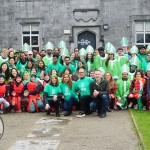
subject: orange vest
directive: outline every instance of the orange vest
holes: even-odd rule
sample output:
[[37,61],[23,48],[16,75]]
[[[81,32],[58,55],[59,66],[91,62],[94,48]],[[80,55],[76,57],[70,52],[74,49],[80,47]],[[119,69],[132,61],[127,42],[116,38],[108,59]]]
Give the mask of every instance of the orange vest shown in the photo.
[[14,92],[16,93],[16,97],[17,96],[22,93],[24,86],[22,83],[18,86],[17,87],[15,83],[14,86]]
[[27,85],[28,92],[31,92],[36,90],[37,84],[36,82],[29,82]]
[[5,95],[6,91],[6,84],[5,84],[1,86],[0,87],[0,96],[3,97]]

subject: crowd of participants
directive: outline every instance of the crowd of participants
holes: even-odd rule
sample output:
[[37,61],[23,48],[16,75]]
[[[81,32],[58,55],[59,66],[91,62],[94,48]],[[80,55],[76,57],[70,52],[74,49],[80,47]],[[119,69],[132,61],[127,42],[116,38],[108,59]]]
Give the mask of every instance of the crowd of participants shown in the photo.
[[83,117],[90,114],[95,111],[102,118],[106,117],[106,111],[123,110],[129,108],[144,110],[150,110],[150,59],[150,44],[147,48],[144,46],[139,47],[139,49],[135,46],[129,48],[126,38],[121,39],[121,47],[117,49],[109,42],[105,45],[105,48],[101,47],[97,49],[93,49],[93,47],[89,45],[86,49],[81,49],[75,48],[71,54],[66,47],[65,42],[61,41],[55,49],[52,43],[48,42],[45,47],[45,49],[40,52],[36,50],[30,50],[30,46],[25,43],[20,53],[11,48],[1,50],[0,63],[0,113],[36,112],[45,111],[48,116],[50,112],[55,110],[57,118],[60,114],[59,113],[60,109],[65,110],[64,116],[69,116],[75,108],[81,110],[77,116],[78,117]]

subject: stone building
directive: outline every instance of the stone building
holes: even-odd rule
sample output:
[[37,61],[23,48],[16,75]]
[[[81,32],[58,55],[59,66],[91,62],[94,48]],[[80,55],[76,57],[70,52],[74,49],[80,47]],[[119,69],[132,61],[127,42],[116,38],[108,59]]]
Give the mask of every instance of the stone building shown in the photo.
[[82,47],[86,48],[88,44],[92,45],[94,48],[98,48],[99,46],[103,46],[105,43],[110,42],[116,47],[120,47],[119,41],[123,36],[127,38],[130,46],[135,45],[146,45],[150,44],[150,0],[0,0],[0,49],[7,47],[7,48],[11,45],[16,49],[20,49],[25,42],[31,45],[32,49],[44,49],[46,43],[49,41],[53,43],[55,47],[61,40],[65,41],[69,50],[72,51],[76,47]]

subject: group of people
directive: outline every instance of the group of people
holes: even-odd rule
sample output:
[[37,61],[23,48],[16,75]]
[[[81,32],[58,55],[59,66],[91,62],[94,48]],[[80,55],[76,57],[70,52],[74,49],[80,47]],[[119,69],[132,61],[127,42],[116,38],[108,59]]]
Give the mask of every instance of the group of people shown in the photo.
[[36,50],[30,50],[30,46],[25,43],[22,48],[21,52],[15,52],[13,48],[3,49],[0,58],[0,113],[12,112],[11,113],[24,111],[32,113],[33,112],[45,111],[48,116],[54,107],[57,117],[60,116],[59,111],[61,109],[65,110],[64,116],[68,116],[72,114],[72,109],[77,106],[80,111],[77,117],[83,117],[97,110],[98,115],[101,118],[107,117],[106,112],[114,110],[131,108],[143,110],[150,109],[150,45],[148,45],[146,49],[145,45],[138,48],[135,46],[129,48],[127,39],[123,37],[121,40],[121,47],[117,49],[109,42],[105,45],[105,48],[101,47],[94,49],[89,44],[86,49],[82,48],[82,49],[75,48],[72,54],[69,52],[64,41],[61,41],[55,49],[51,41],[46,44],[45,49],[40,52]]

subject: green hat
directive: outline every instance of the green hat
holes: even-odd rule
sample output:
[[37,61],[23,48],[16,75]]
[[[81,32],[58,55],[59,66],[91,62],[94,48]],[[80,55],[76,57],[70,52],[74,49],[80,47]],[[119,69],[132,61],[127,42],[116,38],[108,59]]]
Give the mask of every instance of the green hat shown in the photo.
[[48,42],[45,46],[46,52],[48,49],[53,50],[54,48],[53,44],[50,42]]
[[112,44],[110,42],[109,41],[107,44],[106,42],[105,49],[107,52],[109,48]]
[[101,67],[97,70],[100,70],[103,76],[105,73],[105,72],[104,68]]
[[93,54],[94,50],[92,46],[90,45],[88,45],[86,49],[86,54],[90,52],[91,53]]
[[149,63],[146,68],[146,72],[150,70],[150,63]]
[[58,47],[59,49],[63,47],[66,47],[66,43],[64,41],[60,41],[58,45]]
[[86,56],[86,50],[83,48],[82,47],[79,51],[80,55]]
[[121,46],[128,46],[128,40],[124,37],[123,37],[120,42]]
[[130,50],[131,55],[133,53],[139,54],[138,53],[138,48],[135,46],[133,46]]
[[150,43],[147,47],[147,50],[150,50]]
[[134,56],[129,60],[130,64],[130,65],[134,65],[138,66],[139,62],[139,60],[137,56],[136,55]]
[[26,43],[22,46],[22,51],[30,51],[31,50],[30,46]]
[[69,56],[69,52],[67,48],[65,47],[64,46],[61,50],[60,55],[63,56]]
[[112,44],[108,49],[108,53],[111,53],[115,54],[116,53],[116,49]]
[[121,73],[125,72],[128,73],[129,71],[129,66],[126,64],[124,64],[121,68]]

